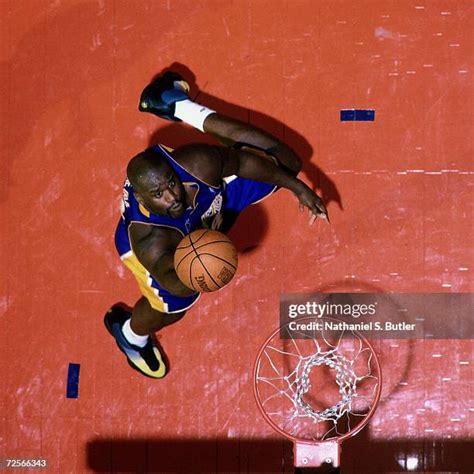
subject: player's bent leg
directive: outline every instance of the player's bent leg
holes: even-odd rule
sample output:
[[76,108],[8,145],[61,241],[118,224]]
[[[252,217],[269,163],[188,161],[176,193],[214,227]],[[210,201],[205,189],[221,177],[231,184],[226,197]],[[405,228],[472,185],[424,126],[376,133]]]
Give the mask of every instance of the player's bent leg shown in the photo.
[[301,171],[302,169],[302,161],[298,156],[296,160],[292,163],[288,163],[286,166],[287,169],[291,170],[291,171],[295,178]]
[[295,177],[298,175],[302,168],[302,161],[300,157],[290,148],[285,144],[281,143],[275,147],[268,150],[268,154],[275,159],[276,163],[275,164],[286,171],[289,174]]

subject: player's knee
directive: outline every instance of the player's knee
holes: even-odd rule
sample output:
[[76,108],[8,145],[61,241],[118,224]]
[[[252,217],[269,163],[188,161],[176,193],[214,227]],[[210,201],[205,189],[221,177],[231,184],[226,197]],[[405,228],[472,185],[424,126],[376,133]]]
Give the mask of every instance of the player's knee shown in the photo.
[[149,322],[159,320],[166,315],[166,314],[152,307],[152,306],[146,297],[143,297],[139,300],[138,300],[133,309],[132,315],[132,319],[143,322]]
[[295,177],[299,174],[302,169],[302,162],[300,158],[299,157],[295,157],[295,158],[291,163],[287,164],[285,164],[279,163],[279,166],[284,169],[287,173],[294,177]]
[[302,169],[302,160],[297,156],[296,155],[293,169],[295,176],[299,174]]
[[166,322],[169,324],[176,322],[184,317],[186,313],[186,311],[183,311],[179,313],[162,313],[164,317],[165,322]]

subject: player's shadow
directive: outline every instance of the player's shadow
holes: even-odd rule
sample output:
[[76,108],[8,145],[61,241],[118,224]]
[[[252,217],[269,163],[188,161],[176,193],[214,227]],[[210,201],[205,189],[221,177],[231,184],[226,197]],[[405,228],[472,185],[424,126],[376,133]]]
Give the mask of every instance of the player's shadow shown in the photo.
[[[303,174],[307,177],[310,186],[320,194],[326,206],[333,202],[337,204],[339,209],[343,209],[342,199],[334,182],[315,164],[311,160],[313,149],[311,145],[303,136],[280,121],[264,113],[252,110],[230,103],[201,91],[196,83],[196,77],[184,64],[175,63],[158,73],[156,77],[168,69],[177,72],[190,84],[190,98],[208,107],[231,117],[256,126],[270,133],[291,147],[303,161]],[[268,229],[268,218],[261,205],[257,204],[246,209],[232,229],[231,236],[239,252],[243,253],[251,251],[257,247],[264,239]],[[149,142],[150,146],[159,143],[175,148],[187,144],[195,142],[214,144],[220,143],[211,136],[180,123],[170,123],[157,129],[152,135]],[[206,89],[207,83],[203,83],[201,88]],[[331,206],[329,206],[329,214],[331,214]]]

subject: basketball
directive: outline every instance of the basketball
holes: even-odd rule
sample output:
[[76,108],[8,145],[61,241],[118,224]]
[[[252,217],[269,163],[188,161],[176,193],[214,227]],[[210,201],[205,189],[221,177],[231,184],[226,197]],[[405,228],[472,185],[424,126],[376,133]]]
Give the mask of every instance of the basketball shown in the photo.
[[237,269],[238,258],[236,249],[231,240],[225,235],[215,230],[201,229],[192,232],[184,237],[177,247],[174,257],[174,267],[179,278],[187,287],[200,292],[212,292],[221,289],[231,281]]

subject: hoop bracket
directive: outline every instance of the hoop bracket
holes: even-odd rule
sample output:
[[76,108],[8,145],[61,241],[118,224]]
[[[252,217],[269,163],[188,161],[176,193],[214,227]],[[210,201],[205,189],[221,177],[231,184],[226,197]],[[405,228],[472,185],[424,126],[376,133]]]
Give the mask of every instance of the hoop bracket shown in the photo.
[[310,467],[319,467],[325,464],[332,464],[333,467],[340,467],[340,457],[341,445],[336,441],[325,441],[327,442],[313,443],[309,444],[305,443],[294,442],[293,453],[294,451],[294,463],[295,467],[305,468]]

